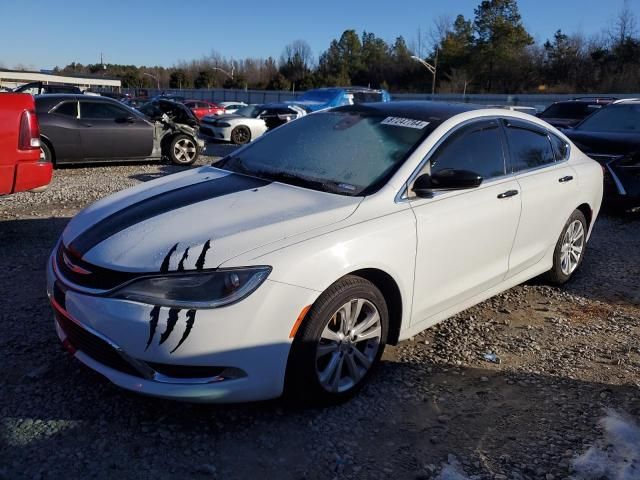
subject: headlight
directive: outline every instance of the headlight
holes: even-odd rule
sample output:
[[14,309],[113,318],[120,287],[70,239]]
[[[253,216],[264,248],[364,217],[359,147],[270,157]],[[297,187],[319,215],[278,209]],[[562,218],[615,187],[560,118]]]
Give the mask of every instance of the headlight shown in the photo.
[[182,273],[144,277],[125,285],[111,294],[111,297],[167,307],[182,308],[210,309],[232,304],[248,296],[262,284],[271,271],[271,267],[267,266],[225,269],[206,272]]
[[215,123],[215,126],[220,127],[231,127],[231,124],[230,124],[226,122],[221,122],[219,121]]

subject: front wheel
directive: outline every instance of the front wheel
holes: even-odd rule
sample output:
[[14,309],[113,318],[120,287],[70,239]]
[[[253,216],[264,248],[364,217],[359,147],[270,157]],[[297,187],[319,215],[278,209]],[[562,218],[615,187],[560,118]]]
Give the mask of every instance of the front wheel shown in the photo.
[[248,143],[251,139],[251,132],[248,127],[243,125],[239,125],[233,129],[230,135],[231,141],[235,144],[240,145]]
[[197,160],[199,153],[197,144],[195,139],[187,135],[179,134],[174,137],[170,143],[168,154],[170,160],[173,164],[184,166],[193,164]]
[[327,289],[312,306],[297,333],[293,343],[288,363],[285,386],[285,393],[290,399],[320,405],[340,403],[350,398],[360,390],[379,361],[386,343],[389,322],[387,305],[381,292],[374,284],[358,276],[346,276]]
[[578,268],[582,262],[586,245],[587,222],[583,213],[579,210],[575,210],[568,219],[557,242],[554,252],[553,259],[553,267],[546,275],[546,280],[553,284],[560,285],[567,282]]

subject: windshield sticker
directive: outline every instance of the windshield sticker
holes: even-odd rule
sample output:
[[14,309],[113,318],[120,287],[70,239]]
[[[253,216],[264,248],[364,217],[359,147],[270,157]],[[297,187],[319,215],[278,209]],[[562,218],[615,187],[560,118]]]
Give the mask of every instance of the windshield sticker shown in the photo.
[[386,125],[397,126],[416,129],[422,129],[429,125],[429,122],[412,119],[408,118],[396,117],[387,117],[379,124]]

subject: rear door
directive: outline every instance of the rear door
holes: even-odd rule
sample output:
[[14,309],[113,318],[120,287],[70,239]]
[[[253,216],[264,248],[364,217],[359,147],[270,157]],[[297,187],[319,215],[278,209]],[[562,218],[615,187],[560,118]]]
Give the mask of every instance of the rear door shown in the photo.
[[154,131],[151,124],[127,109],[111,102],[84,100],[80,100],[79,130],[85,160],[101,160],[143,158],[150,156],[153,148]]
[[504,122],[510,153],[510,167],[520,185],[522,208],[521,216],[509,263],[509,277],[514,276],[541,261],[550,248],[554,247],[565,223],[576,206],[574,200],[577,196],[577,187],[576,173],[568,164],[568,145],[561,139],[535,124],[521,120],[508,119]]

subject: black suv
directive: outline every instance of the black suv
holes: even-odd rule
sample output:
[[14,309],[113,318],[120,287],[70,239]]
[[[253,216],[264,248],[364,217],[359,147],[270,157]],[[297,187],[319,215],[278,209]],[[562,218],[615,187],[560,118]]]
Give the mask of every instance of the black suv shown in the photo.
[[618,99],[611,97],[579,97],[570,100],[555,102],[537,116],[557,128],[568,128],[574,126],[592,113],[613,102]]

